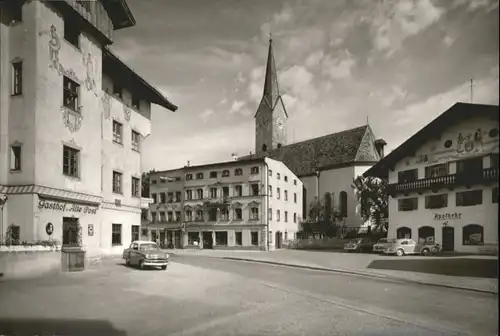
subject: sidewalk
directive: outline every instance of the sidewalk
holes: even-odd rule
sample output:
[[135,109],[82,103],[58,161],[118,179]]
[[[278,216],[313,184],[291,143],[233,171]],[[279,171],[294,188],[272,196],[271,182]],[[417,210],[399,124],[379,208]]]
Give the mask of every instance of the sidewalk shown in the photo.
[[[452,257],[448,256],[442,258],[434,257],[409,256],[401,258],[371,254],[359,254],[336,252],[324,252],[297,250],[281,250],[269,252],[257,251],[234,251],[212,250],[167,250],[174,255],[191,255],[257,262],[261,262],[280,265],[285,265],[304,268],[325,270],[343,273],[390,279],[429,285],[498,294],[498,279],[444,275],[415,272],[367,268],[375,260],[390,260],[407,258],[411,260],[435,258],[442,259],[464,258],[464,256]],[[469,256],[465,258],[491,259],[496,260],[497,256]]]

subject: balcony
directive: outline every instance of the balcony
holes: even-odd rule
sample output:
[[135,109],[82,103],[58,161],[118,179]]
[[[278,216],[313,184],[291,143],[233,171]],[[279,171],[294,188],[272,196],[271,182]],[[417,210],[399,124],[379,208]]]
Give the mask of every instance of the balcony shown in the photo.
[[205,207],[209,208],[214,207],[225,207],[229,206],[229,196],[220,196],[222,197],[212,198],[204,201],[204,203]]
[[465,173],[453,174],[435,177],[426,178],[400,183],[388,184],[388,195],[394,195],[399,193],[420,192],[427,190],[438,190],[444,188],[452,189],[459,186],[469,186],[494,183],[498,182],[499,170],[498,166],[493,168],[487,168],[482,170],[482,173],[477,174],[471,173]]

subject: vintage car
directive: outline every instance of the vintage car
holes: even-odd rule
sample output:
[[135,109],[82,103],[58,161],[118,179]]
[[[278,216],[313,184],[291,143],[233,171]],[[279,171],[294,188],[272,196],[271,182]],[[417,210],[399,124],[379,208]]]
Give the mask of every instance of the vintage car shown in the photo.
[[373,247],[373,251],[379,253],[383,253],[386,247],[395,242],[395,239],[382,238],[378,240],[378,241]]
[[142,269],[149,267],[161,267],[161,269],[166,270],[169,263],[169,254],[160,250],[157,244],[153,242],[147,241],[133,241],[128,248],[123,251],[123,258],[127,266],[135,265]]
[[358,239],[353,239],[347,242],[344,246],[344,250],[345,250],[349,252],[353,251],[356,252],[365,252],[369,251],[371,252],[373,248],[373,243],[370,239],[366,238],[356,238]]
[[387,246],[383,252],[386,254],[395,254],[398,256],[402,256],[412,254],[420,254],[425,256],[434,253],[441,252],[442,250],[441,246],[434,242],[427,241],[423,241],[418,243],[415,240],[403,238],[405,239],[397,239],[392,243]]

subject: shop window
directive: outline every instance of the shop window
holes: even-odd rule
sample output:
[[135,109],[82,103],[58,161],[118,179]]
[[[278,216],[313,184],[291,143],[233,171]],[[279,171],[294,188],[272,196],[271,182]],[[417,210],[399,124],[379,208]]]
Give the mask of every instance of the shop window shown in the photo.
[[406,198],[398,199],[398,210],[401,211],[409,211],[418,210],[418,199],[417,197],[413,197],[411,198]]
[[438,195],[430,195],[425,197],[425,208],[428,209],[435,209],[444,208],[448,206],[448,194],[440,194]]
[[479,205],[483,203],[482,198],[482,190],[470,190],[472,191],[458,192],[456,194],[456,206],[470,206]]
[[470,224],[463,227],[463,245],[483,245],[484,243],[483,227],[479,225],[475,224]]
[[418,229],[418,234],[419,242],[427,242],[431,243],[434,242],[435,232],[434,228],[429,226],[424,226]]
[[255,231],[251,232],[251,245],[255,246],[259,246],[258,245],[259,234],[258,231]]
[[188,245],[199,245],[200,240],[199,233],[197,232],[188,232]]
[[227,231],[218,231],[220,232],[215,232],[215,235],[216,245],[221,246],[227,246],[228,238],[228,236]]
[[398,239],[411,239],[411,235],[412,231],[411,228],[405,227],[401,227],[396,230],[397,238]]

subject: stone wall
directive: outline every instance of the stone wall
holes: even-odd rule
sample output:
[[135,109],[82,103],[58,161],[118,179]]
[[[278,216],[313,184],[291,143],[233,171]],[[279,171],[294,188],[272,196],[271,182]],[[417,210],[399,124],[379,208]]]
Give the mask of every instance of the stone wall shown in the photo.
[[35,251],[0,251],[0,273],[3,273],[3,278],[10,279],[15,279],[32,278],[45,275],[56,274],[61,271],[61,252],[56,250],[50,251]]

